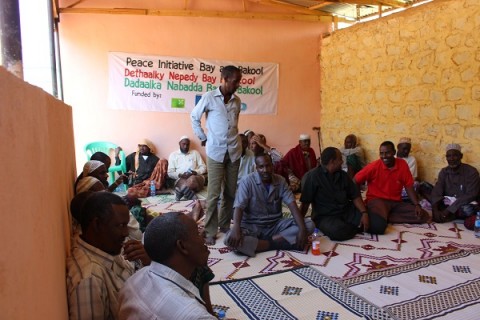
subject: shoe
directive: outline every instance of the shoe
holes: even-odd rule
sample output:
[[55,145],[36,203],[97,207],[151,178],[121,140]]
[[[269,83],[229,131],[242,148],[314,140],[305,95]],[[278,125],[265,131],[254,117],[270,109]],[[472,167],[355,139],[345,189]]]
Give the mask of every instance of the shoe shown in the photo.
[[185,198],[188,200],[196,200],[197,198],[196,194],[189,188],[185,186],[182,190]]
[[182,190],[184,190],[177,187],[175,189],[175,200],[178,201],[179,201],[183,198],[184,194]]
[[433,213],[432,214],[432,220],[437,223],[443,223],[452,221],[456,219],[455,214],[451,213],[444,213],[440,211],[441,212]]

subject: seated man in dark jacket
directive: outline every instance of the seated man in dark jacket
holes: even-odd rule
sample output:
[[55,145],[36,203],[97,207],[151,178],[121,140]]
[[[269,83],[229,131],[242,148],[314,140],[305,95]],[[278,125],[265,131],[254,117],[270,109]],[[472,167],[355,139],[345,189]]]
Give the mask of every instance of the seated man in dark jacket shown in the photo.
[[145,180],[149,179],[159,159],[154,153],[154,148],[152,143],[146,139],[144,139],[138,143],[138,148],[137,152],[132,153],[126,157],[126,164],[127,172],[132,174],[132,178],[129,182],[129,186],[141,183]]

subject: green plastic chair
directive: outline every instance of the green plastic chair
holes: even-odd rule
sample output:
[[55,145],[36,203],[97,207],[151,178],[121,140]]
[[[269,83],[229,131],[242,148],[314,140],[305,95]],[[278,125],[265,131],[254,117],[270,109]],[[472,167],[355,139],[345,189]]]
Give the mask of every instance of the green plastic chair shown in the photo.
[[[87,161],[89,161],[92,155],[97,152],[102,152],[110,156],[111,150],[115,151],[115,149],[120,146],[110,142],[100,141],[96,141],[98,142],[93,142],[89,143],[84,147],[84,151],[87,157]],[[109,179],[111,185],[115,180],[115,173],[121,171],[124,175],[126,172],[126,158],[125,154],[122,149],[119,153],[119,157],[121,161],[119,165],[111,165],[109,169]]]

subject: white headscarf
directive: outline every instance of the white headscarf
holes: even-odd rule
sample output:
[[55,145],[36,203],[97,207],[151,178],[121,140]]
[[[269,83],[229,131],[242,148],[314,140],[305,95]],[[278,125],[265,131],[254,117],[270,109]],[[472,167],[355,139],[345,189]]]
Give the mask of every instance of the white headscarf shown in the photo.
[[104,164],[103,162],[96,160],[91,160],[87,162],[86,162],[83,168],[83,174],[82,172],[83,177],[86,177],[91,173],[97,169]]

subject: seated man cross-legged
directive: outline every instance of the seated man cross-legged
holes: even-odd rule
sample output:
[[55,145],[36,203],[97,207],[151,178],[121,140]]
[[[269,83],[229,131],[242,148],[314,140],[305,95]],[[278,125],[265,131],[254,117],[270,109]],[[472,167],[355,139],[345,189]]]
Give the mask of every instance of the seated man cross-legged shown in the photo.
[[149,179],[159,159],[154,153],[154,148],[152,143],[146,139],[142,139],[138,144],[138,149],[136,152],[132,153],[126,157],[126,166],[127,170],[132,176],[132,182],[129,182],[129,186],[141,183],[145,180]]
[[365,166],[365,159],[363,149],[357,143],[357,138],[354,134],[350,134],[345,137],[344,146],[340,148],[340,151],[344,159],[343,158],[342,170],[348,173],[349,177],[353,178],[353,176]]
[[321,160],[321,165],[314,169],[306,173],[302,180],[301,211],[303,215],[305,215],[311,202],[313,206],[312,215],[312,219],[317,227],[327,236],[332,240],[337,240],[341,241],[351,239],[360,231],[366,231],[376,234],[383,234],[387,226],[386,220],[374,214],[368,214],[360,194],[358,187],[345,171],[341,170],[343,161],[341,152],[337,148],[329,147],[322,151]]
[[171,153],[168,162],[168,175],[171,179],[175,179],[175,186],[176,200],[179,201],[184,197],[189,200],[196,199],[195,193],[200,191],[203,189],[205,182],[204,174],[206,173],[206,166],[199,152],[195,150],[190,150],[190,139],[186,136],[182,136],[179,141],[179,150]]
[[[273,173],[272,161],[269,155],[264,154],[255,157],[256,171],[248,175],[240,182],[234,204],[234,225],[227,234],[224,243],[239,252],[251,256],[255,256],[255,252],[260,252],[279,249],[286,250],[298,248],[303,249],[307,240],[307,235],[313,231],[313,222],[309,219],[304,220],[299,211],[294,196],[284,178]],[[282,202],[288,206],[294,218],[283,219],[282,210]]]
[[479,209],[478,200],[479,202],[480,181],[479,174],[476,168],[462,162],[463,155],[459,144],[449,144],[446,148],[446,159],[448,163],[447,167],[441,169],[439,173],[437,181],[432,191],[430,199],[432,206],[433,221],[441,223],[450,221],[456,219],[465,219],[464,226],[472,231],[476,215],[475,214]]
[[317,166],[317,159],[314,150],[310,146],[311,142],[310,135],[306,134],[301,134],[299,138],[299,144],[295,147],[289,150],[282,160],[281,159],[282,164],[288,171],[290,187],[294,192],[300,192],[300,182],[303,177],[305,173]]
[[[386,141],[381,144],[379,149],[380,159],[369,164],[356,174],[354,178],[355,182],[359,185],[363,184],[367,181],[368,187],[366,198],[367,207],[370,214],[378,215],[386,221],[392,223],[404,223],[419,224],[427,222],[429,218],[428,213],[421,208],[416,194],[413,188],[414,181],[406,161],[400,158],[395,158],[395,149],[394,144],[390,141]],[[412,203],[402,202],[401,197],[402,188],[404,187]]]

